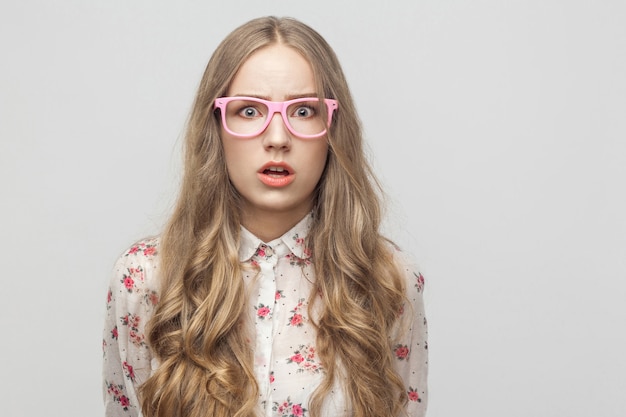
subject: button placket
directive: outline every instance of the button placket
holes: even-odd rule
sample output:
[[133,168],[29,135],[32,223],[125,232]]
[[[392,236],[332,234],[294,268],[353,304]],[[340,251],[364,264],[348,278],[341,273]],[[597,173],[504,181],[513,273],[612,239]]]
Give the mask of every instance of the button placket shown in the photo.
[[260,269],[258,297],[257,301],[255,318],[256,326],[256,362],[259,387],[267,400],[271,399],[271,389],[269,385],[270,373],[270,360],[271,362],[274,328],[274,316],[276,285],[275,269],[277,261],[273,248],[265,244],[261,244],[257,250],[255,255]]

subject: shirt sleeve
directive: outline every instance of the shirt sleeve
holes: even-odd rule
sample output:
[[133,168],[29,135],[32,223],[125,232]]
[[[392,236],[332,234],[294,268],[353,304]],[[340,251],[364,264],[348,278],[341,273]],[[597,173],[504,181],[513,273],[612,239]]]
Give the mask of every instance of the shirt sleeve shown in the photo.
[[403,379],[408,400],[407,407],[407,414],[411,417],[424,417],[426,414],[428,394],[427,380],[428,372],[428,359],[427,326],[423,299],[424,279],[416,264],[401,252],[396,252],[395,257],[401,270],[404,274],[406,281],[406,294],[408,303],[401,312],[400,326],[393,349],[393,354],[399,375]]
[[103,397],[106,417],[138,417],[142,416],[138,395],[138,388],[151,374],[152,354],[146,342],[145,327],[159,301],[156,289],[155,264],[156,242],[144,241],[136,244],[123,254],[116,262],[108,290],[103,335]]

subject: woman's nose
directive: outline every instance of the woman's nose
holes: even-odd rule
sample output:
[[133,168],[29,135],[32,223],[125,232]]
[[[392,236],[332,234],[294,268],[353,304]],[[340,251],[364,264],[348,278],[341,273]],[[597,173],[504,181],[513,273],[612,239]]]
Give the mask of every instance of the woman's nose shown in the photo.
[[273,114],[270,122],[264,133],[263,143],[266,148],[284,149],[289,147],[291,143],[291,135],[283,119],[281,114],[277,112]]

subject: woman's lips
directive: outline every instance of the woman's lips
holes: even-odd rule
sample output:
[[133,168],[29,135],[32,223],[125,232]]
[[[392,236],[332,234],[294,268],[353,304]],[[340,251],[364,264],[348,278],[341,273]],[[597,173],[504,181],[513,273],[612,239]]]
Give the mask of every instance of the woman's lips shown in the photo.
[[264,184],[271,187],[283,187],[289,185],[295,178],[294,170],[286,162],[276,162],[272,161],[265,164],[257,173],[259,180]]

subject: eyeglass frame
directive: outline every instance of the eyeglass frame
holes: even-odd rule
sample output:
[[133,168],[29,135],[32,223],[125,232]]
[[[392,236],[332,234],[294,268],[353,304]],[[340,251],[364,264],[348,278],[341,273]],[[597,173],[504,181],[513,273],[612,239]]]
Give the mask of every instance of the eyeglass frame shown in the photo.
[[[326,134],[331,125],[333,114],[338,107],[338,100],[325,98],[323,100],[328,111],[327,120],[327,128],[318,134],[308,135],[304,135],[295,131],[288,120],[287,109],[290,105],[301,102],[314,101],[320,102],[318,97],[305,97],[279,102],[271,101],[255,97],[239,96],[232,97],[221,97],[216,99],[214,105],[214,109],[220,109],[222,125],[226,132],[236,137],[243,138],[252,138],[261,135],[267,128],[271,122],[275,113],[280,113],[284,123],[290,133],[297,137],[307,139],[318,138]],[[226,107],[229,102],[239,100],[258,102],[265,105],[268,109],[268,114],[264,123],[261,129],[253,134],[241,134],[234,132],[228,128],[226,120]]]

